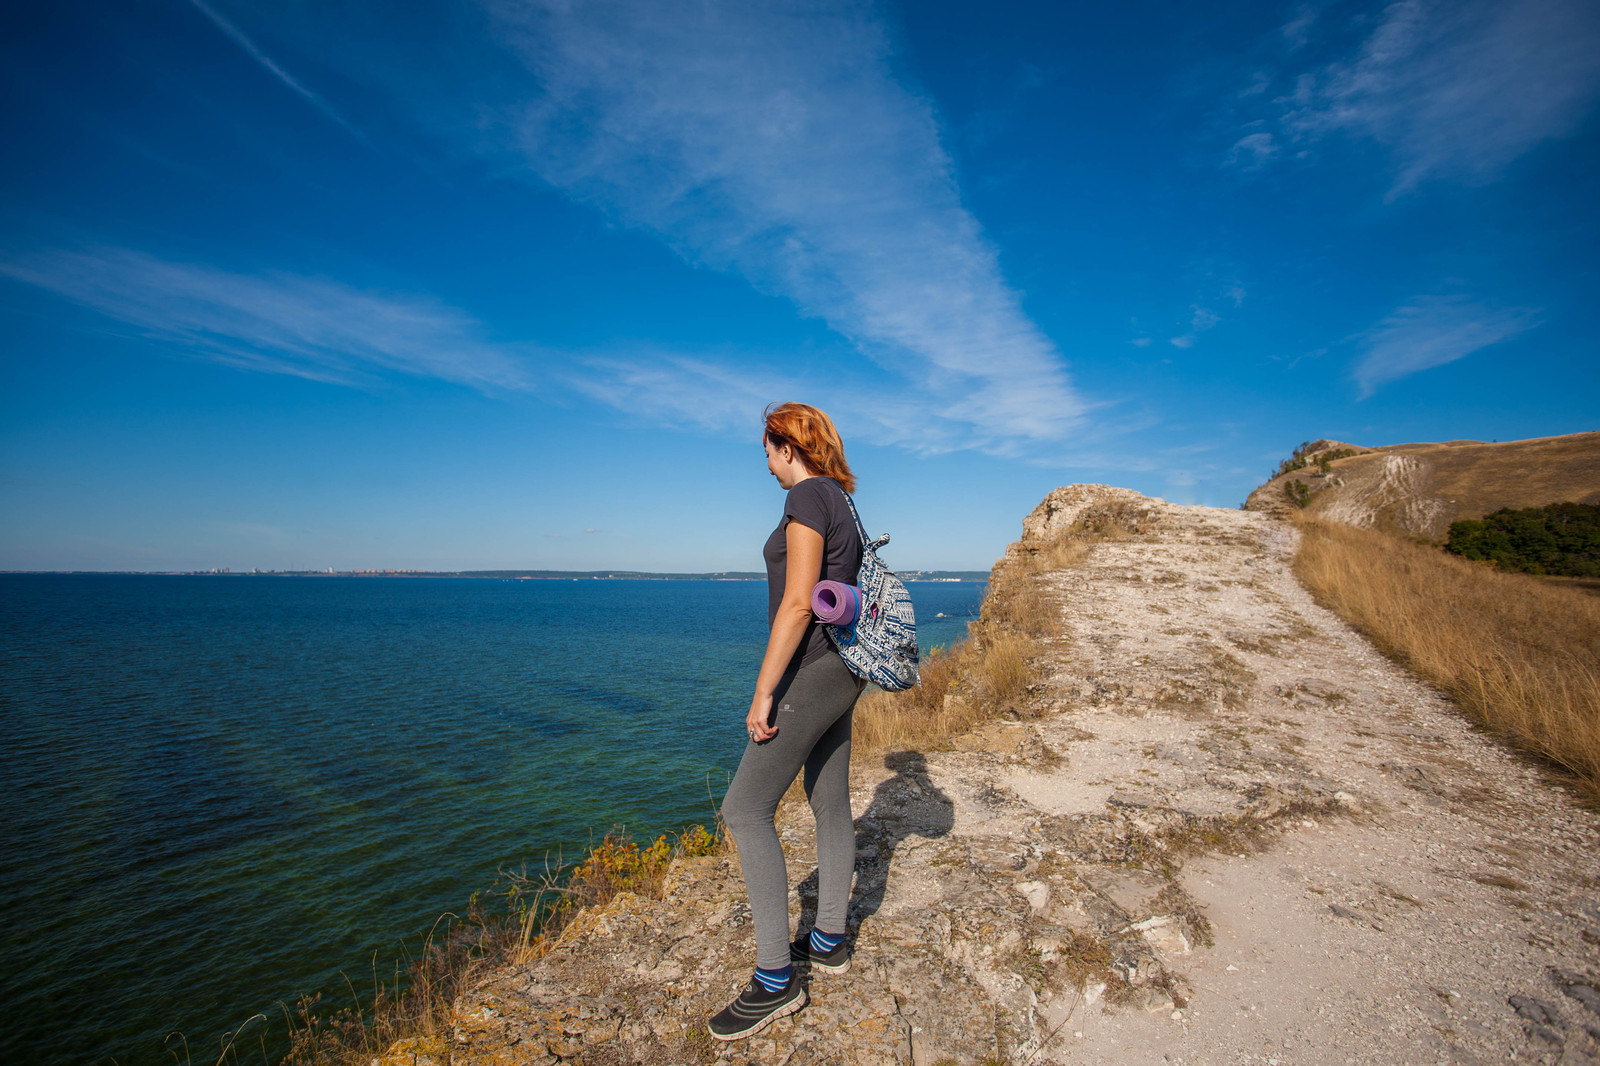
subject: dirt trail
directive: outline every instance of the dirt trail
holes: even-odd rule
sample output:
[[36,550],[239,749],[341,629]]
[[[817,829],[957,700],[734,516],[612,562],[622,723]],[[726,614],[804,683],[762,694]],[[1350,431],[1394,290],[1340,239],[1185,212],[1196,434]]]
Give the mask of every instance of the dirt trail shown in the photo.
[[[939,752],[905,752],[857,769],[856,965],[848,976],[806,975],[813,1003],[750,1042],[717,1046],[702,1025],[747,980],[753,944],[736,861],[712,858],[677,863],[665,901],[624,896],[577,921],[557,949],[527,970],[500,972],[460,1004],[453,1063],[768,1063],[1357,1063],[1596,1062],[1600,1049],[1600,818],[1466,723],[1444,698],[1391,664],[1306,594],[1289,571],[1294,531],[1263,514],[1170,506],[1123,490],[1078,485],[1055,492],[1028,520],[1031,537],[1067,526],[1084,507],[1115,500],[1143,511],[1142,534],[1096,545],[1086,561],[1046,576],[1066,622],[1032,715],[990,724]],[[798,811],[783,833],[796,879],[810,868],[808,816]],[[796,919],[809,925],[812,879],[791,900]]]

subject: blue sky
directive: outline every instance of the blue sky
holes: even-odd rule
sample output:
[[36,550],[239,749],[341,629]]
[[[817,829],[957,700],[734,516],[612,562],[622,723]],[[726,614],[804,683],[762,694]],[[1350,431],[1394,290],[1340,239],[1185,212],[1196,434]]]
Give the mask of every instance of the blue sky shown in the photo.
[[753,569],[782,502],[758,452],[759,412],[771,400],[802,399],[830,410],[844,433],[868,526],[894,534],[886,558],[900,568],[987,568],[1048,489],[1076,481],[1113,483],[1179,502],[1235,506],[1299,440],[1511,439],[1596,429],[1600,319],[1600,8],[1588,0],[1074,5],[590,2],[251,4],[211,0],[7,5],[0,30],[6,163],[0,177],[0,570],[310,567]]

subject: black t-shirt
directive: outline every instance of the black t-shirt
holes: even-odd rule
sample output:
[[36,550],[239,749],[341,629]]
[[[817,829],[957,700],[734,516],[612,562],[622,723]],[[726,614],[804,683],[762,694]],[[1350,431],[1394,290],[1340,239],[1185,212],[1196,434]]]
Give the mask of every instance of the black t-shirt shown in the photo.
[[[784,515],[764,546],[769,588],[769,630],[775,619],[786,588],[787,558],[786,526],[789,521],[797,521],[823,535],[824,548],[821,580],[833,580],[852,585],[857,582],[862,558],[862,544],[842,487],[830,477],[814,476],[800,482],[787,492]],[[820,624],[813,618],[795,655],[800,664],[808,663],[832,648]]]

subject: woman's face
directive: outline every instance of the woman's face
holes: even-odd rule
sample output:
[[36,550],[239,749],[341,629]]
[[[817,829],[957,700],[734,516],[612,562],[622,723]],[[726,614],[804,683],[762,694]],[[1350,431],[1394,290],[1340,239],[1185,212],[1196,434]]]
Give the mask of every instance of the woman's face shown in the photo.
[[789,490],[800,478],[795,468],[798,464],[791,445],[775,446],[771,439],[764,436],[763,445],[767,461],[767,468],[783,489]]

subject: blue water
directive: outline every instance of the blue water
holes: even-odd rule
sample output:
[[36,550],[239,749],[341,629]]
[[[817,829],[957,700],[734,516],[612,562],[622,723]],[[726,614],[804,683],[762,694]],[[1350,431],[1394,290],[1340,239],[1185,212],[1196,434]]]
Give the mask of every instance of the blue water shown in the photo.
[[[743,746],[742,720],[766,638],[764,582],[518,581],[448,579],[0,575],[0,714],[7,750],[3,813],[7,854],[0,868],[0,998],[7,1006],[0,1061],[33,1063],[172,1062],[182,1033],[194,1064],[215,1062],[222,1037],[259,1012],[283,1029],[278,1004],[317,991],[348,999],[341,971],[370,986],[372,970],[390,975],[401,949],[505,869],[577,853],[615,824],[641,838],[696,822],[709,823]],[[960,640],[981,596],[981,584],[913,584],[923,647]]]

